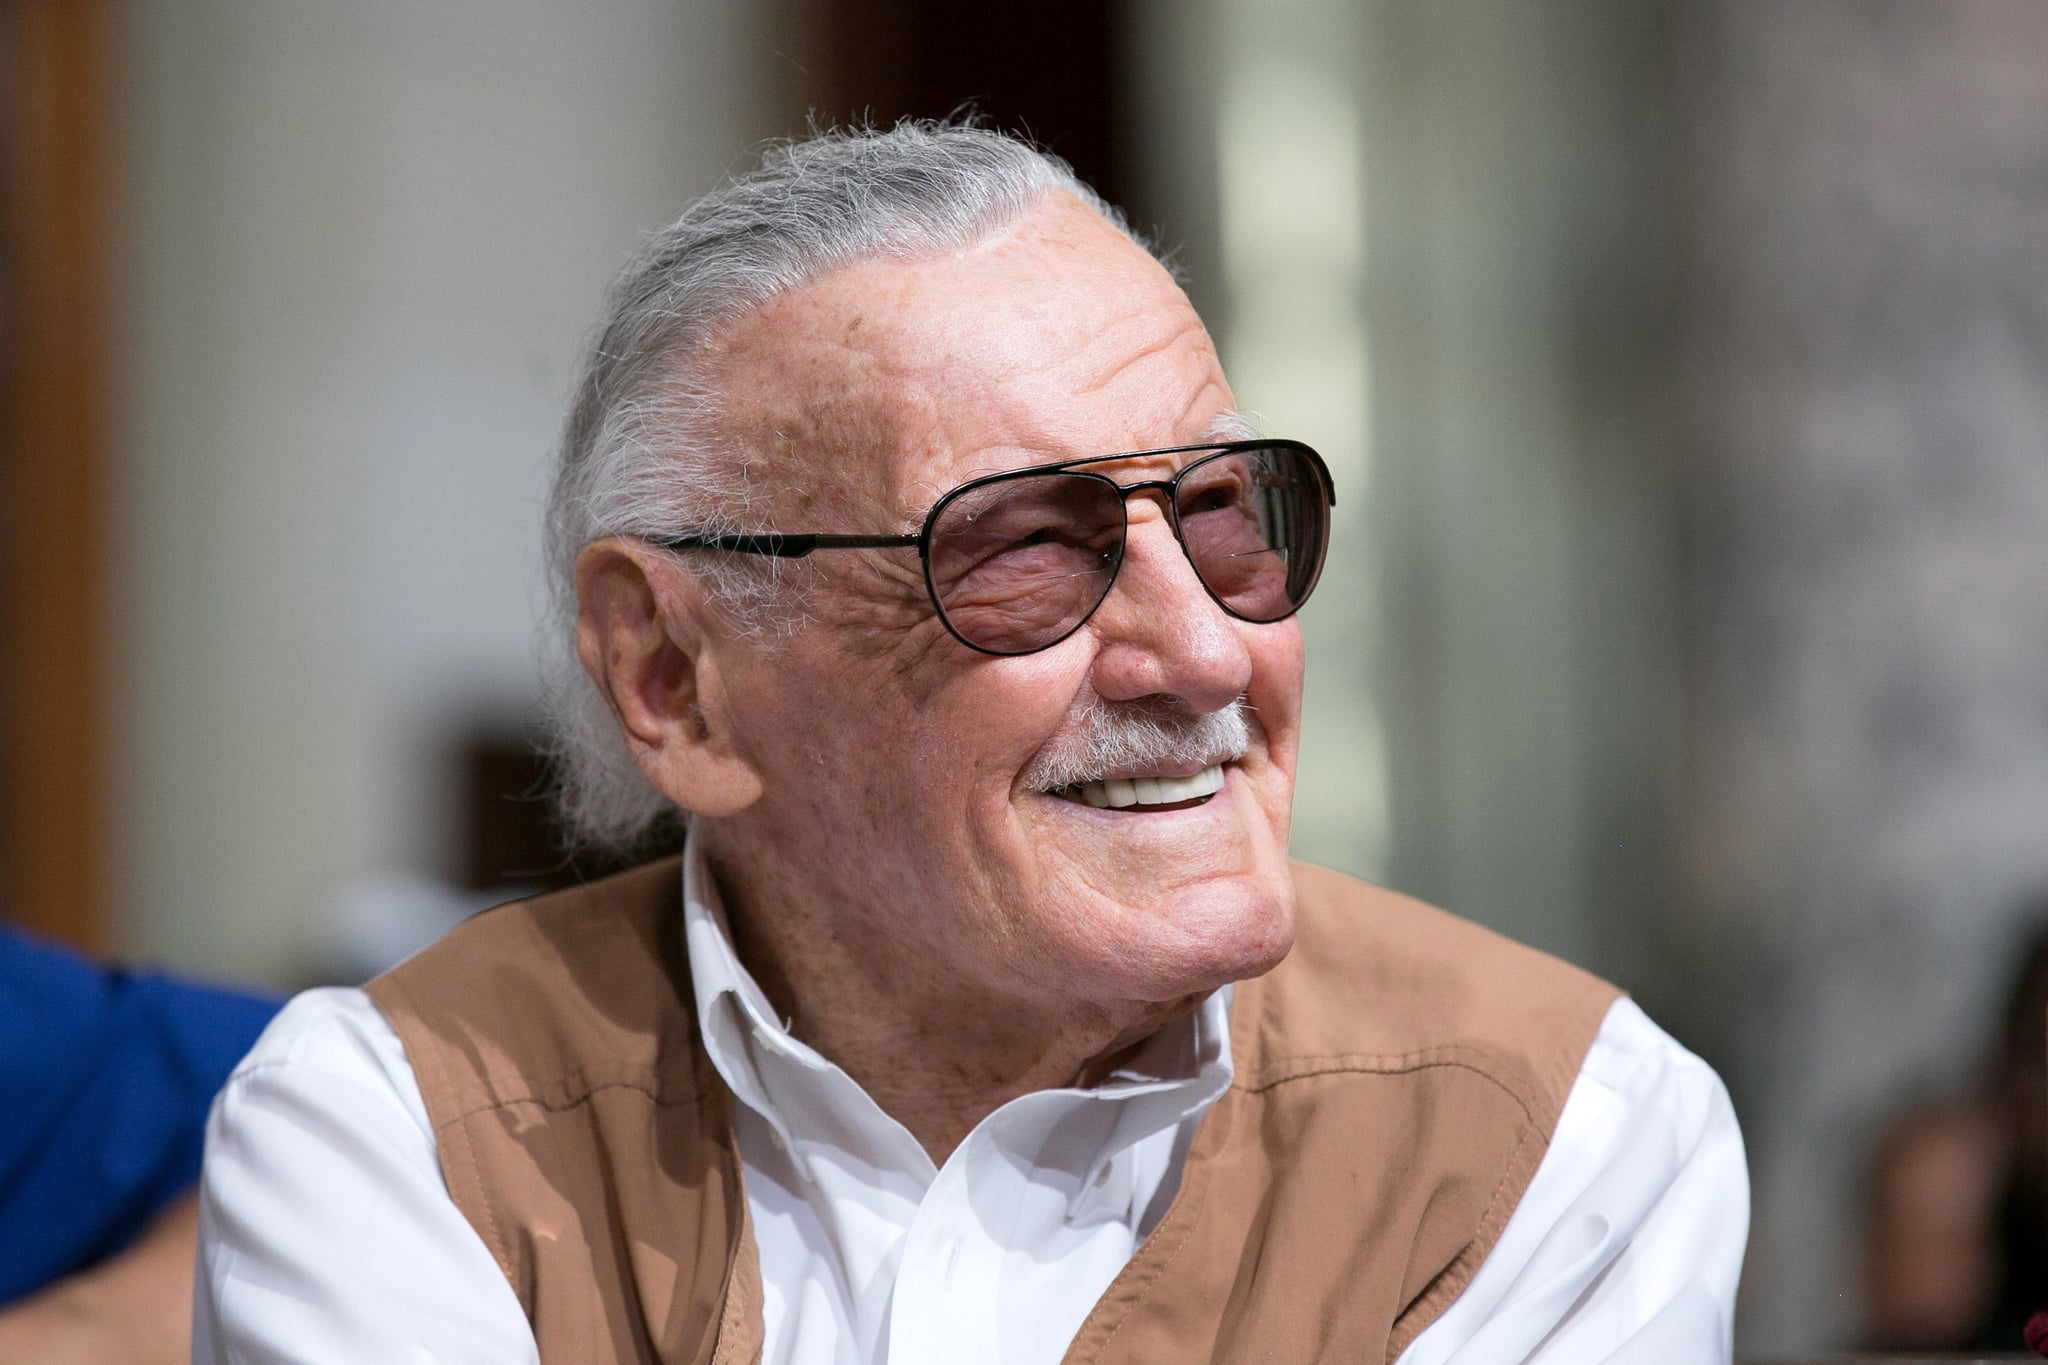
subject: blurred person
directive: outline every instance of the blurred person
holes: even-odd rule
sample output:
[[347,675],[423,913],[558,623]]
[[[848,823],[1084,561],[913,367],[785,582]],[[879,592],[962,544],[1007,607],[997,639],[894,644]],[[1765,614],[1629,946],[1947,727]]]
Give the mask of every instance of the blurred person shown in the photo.
[[784,143],[654,237],[616,284],[568,423],[550,516],[562,635],[577,655],[559,705],[565,817],[586,841],[616,849],[680,844],[682,853],[591,885],[487,911],[360,991],[314,991],[291,1004],[224,1090],[210,1127],[194,1336],[198,1361],[1104,1360],[1725,1361],[1748,1210],[1742,1144],[1720,1081],[1603,981],[1405,898],[1285,858],[1304,661],[1296,620],[1321,565],[1334,487],[1313,450],[1248,429],[1201,323],[1167,270],[1061,162],[976,126],[908,124]]
[[2048,1305],[2048,904],[2029,917],[2042,926],[2031,939],[2008,990],[1995,1053],[1975,1092],[1957,1101],[1914,1107],[1895,1121],[1881,1138],[1872,1167],[1864,1255],[1866,1338],[1873,1348],[1891,1350],[2015,1350],[2030,1316]]
[[7,1098],[0,1130],[0,1362],[184,1361],[189,1345],[198,1176],[204,1118],[218,1087],[276,1012],[277,1002],[252,994],[105,967],[59,945],[0,924],[0,1084]]

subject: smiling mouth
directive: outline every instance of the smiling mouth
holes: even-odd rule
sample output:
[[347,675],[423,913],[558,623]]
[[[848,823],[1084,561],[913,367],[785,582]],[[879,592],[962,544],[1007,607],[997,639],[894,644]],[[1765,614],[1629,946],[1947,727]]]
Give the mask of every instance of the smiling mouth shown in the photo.
[[1217,763],[1187,777],[1142,777],[1088,781],[1056,789],[1052,795],[1099,809],[1150,812],[1186,809],[1206,803],[1224,784],[1223,766]]

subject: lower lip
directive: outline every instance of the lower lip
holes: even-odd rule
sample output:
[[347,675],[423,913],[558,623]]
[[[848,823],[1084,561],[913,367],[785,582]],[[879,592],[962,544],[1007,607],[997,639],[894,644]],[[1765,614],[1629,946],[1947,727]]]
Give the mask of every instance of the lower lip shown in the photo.
[[1134,806],[1111,811],[1115,814],[1136,814],[1141,815],[1167,813],[1192,809],[1208,804],[1218,792],[1180,802],[1148,806]]

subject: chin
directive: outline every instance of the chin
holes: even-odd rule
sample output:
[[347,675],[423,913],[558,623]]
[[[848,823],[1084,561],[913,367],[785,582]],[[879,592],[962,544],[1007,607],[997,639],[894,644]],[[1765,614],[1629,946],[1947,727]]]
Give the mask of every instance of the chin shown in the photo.
[[1264,974],[1285,958],[1294,941],[1294,900],[1291,882],[1247,877],[1205,881],[1177,889],[1162,902],[1142,911],[1126,908],[1120,916],[1124,933],[1099,965],[1111,979],[1102,983],[1111,995],[1162,1003],[1205,994],[1224,985]]

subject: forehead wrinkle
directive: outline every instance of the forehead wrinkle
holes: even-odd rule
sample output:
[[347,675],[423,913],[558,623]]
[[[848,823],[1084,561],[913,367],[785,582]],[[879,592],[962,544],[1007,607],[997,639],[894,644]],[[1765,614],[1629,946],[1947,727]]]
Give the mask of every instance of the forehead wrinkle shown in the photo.
[[[996,469],[1192,443],[1208,438],[1216,408],[1230,409],[1231,396],[1206,329],[1182,297],[1170,303],[1134,310],[1116,327],[1091,340],[1076,365],[1069,361],[1043,366],[1061,382],[1057,392],[1017,392],[1014,386],[1002,390],[999,410],[1022,439],[996,448],[1022,452],[1026,458],[997,465]],[[1105,395],[1113,399],[1118,385],[1132,383],[1136,390],[1114,405],[1124,414],[1115,433],[1093,426],[1063,429],[1068,402]],[[1141,382],[1129,379],[1133,373],[1156,368],[1165,356],[1173,377],[1161,384],[1155,374]],[[1163,333],[1150,323],[1174,314],[1174,327]]]
[[[760,500],[777,512],[827,512],[843,516],[869,515],[889,476],[892,455],[921,423],[903,369],[871,344],[880,328],[860,336],[862,317],[835,319],[815,301],[783,296],[742,319],[723,345],[718,370],[728,401],[728,421],[750,484],[759,486]],[[890,528],[862,526],[791,526],[796,531],[874,531]],[[754,476],[753,466],[767,464],[766,478]]]
[[[1068,368],[1057,360],[991,376],[960,400],[975,404],[1005,427],[1001,439],[977,451],[962,451],[961,455],[990,455],[989,463],[960,467],[955,481],[1033,464],[1213,439],[1225,415],[1241,428],[1206,331],[1191,311],[1178,331],[1133,349],[1118,350],[1121,338],[1113,333],[1089,349],[1109,353],[1079,385],[1062,385],[1055,393],[1018,382],[1043,372],[1058,373]],[[1123,375],[1149,360],[1185,346],[1188,361],[1179,380],[1166,385],[1148,384],[1128,404],[1127,435],[1105,444],[1099,429],[1077,427],[1063,430],[1067,401],[1111,390]],[[953,484],[911,479],[906,487],[929,483],[927,505]]]
[[[1185,346],[1189,348],[1189,358],[1199,364],[1206,359],[1212,367],[1215,363],[1213,345],[1200,319],[1184,303],[1171,310],[1156,308],[1139,311],[1126,317],[1124,326],[1109,330],[1096,339],[1090,350],[1103,355],[1093,375],[1084,379],[1073,391],[1078,395],[1096,394],[1110,388],[1132,367]],[[1142,326],[1146,315],[1163,311],[1181,311],[1184,316],[1177,327],[1164,335],[1152,335],[1142,344],[1133,346],[1126,340],[1130,330],[1149,335],[1152,329]]]

